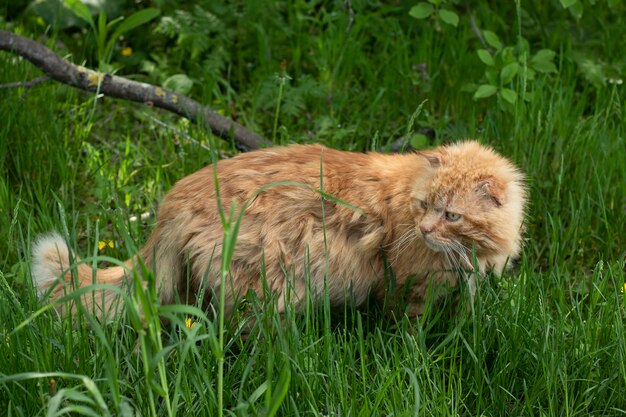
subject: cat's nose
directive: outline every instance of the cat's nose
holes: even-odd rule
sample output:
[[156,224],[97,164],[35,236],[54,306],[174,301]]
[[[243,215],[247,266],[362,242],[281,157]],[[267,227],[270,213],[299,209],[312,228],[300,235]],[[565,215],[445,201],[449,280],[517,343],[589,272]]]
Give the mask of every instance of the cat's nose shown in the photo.
[[431,233],[433,231],[434,227],[431,225],[427,226],[423,225],[420,225],[419,228],[422,235],[427,235]]

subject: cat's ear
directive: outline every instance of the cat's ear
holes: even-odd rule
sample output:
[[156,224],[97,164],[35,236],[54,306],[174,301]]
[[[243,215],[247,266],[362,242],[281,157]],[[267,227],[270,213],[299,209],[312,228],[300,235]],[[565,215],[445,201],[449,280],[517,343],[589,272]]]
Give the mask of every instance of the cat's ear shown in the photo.
[[492,203],[497,207],[499,207],[503,205],[505,197],[505,188],[501,181],[492,176],[487,176],[479,179],[475,188],[476,192],[484,199]]
[[442,157],[443,155],[439,152],[435,150],[426,150],[424,151],[418,151],[417,153],[426,159],[429,163],[431,167],[436,168],[440,166],[442,161]]

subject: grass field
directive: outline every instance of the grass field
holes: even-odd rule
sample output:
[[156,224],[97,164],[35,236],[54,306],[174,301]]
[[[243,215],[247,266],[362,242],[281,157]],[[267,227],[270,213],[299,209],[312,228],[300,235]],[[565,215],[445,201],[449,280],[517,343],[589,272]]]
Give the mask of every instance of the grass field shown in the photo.
[[[444,0],[438,8],[454,10],[459,18],[458,28],[433,15],[419,20],[408,14],[417,2],[258,2],[214,2],[180,9],[197,18],[177,29],[147,26],[144,35],[130,33],[124,41],[145,64],[129,63],[118,73],[159,84],[175,73],[187,73],[193,84],[188,94],[280,144],[320,142],[335,148],[363,151],[384,148],[401,137],[420,148],[469,137],[478,138],[514,160],[527,174],[530,197],[525,248],[519,264],[502,278],[489,276],[479,287],[473,312],[456,312],[446,303],[417,320],[385,318],[376,307],[332,313],[325,307],[280,321],[269,306],[257,307],[259,338],[216,337],[220,327],[197,308],[177,306],[149,311],[145,332],[132,319],[138,303],[128,299],[129,315],[102,325],[82,310],[73,318],[58,319],[47,304],[38,301],[30,281],[30,244],[38,234],[58,229],[81,257],[97,263],[129,258],[148,239],[155,216],[137,220],[143,213],[154,213],[166,191],[177,180],[211,162],[212,155],[198,141],[224,156],[236,153],[233,144],[212,137],[206,131],[162,111],[83,93],[50,81],[29,89],[0,89],[0,323],[0,416],[56,415],[333,416],[601,416],[626,414],[626,130],[625,126],[626,26],[624,5],[609,1],[583,2],[579,20],[558,2],[503,2],[498,6]],[[57,35],[67,43],[58,52],[80,64],[93,50],[77,33],[52,31],[23,21],[1,19],[0,28],[19,32],[52,46]],[[31,64],[0,52],[0,83],[28,80],[41,75]],[[165,16],[185,20],[169,2],[157,2]],[[156,311],[169,317],[177,326],[161,328]],[[471,20],[484,32],[485,46],[478,37]],[[195,30],[204,27],[199,40],[183,29]]]

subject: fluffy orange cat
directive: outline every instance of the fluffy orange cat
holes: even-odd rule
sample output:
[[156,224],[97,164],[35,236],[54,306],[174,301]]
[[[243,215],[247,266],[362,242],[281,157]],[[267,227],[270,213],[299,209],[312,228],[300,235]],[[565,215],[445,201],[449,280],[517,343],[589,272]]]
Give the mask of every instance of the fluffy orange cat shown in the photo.
[[[264,149],[217,162],[217,174],[222,205],[228,210],[234,200],[238,209],[251,199],[243,217],[226,284],[225,311],[229,315],[236,300],[251,290],[263,297],[264,284],[277,296],[279,311],[284,309],[286,299],[297,308],[305,301],[308,287],[314,300],[319,300],[326,288],[331,305],[341,305],[348,297],[361,305],[372,292],[377,298],[406,302],[408,315],[419,315],[423,310],[428,286],[456,285],[460,270],[474,269],[471,260],[474,252],[480,274],[492,268],[497,274],[520,252],[526,196],[522,174],[507,159],[474,141],[466,141],[432,150],[403,155],[363,154],[333,150],[315,144]],[[218,210],[213,166],[208,166],[177,182],[162,202],[155,229],[138,256],[155,273],[162,303],[172,303],[177,296],[192,303],[203,285],[207,286],[205,306],[216,301],[219,290],[223,232]],[[33,249],[33,278],[39,293],[59,297],[72,286],[68,248],[60,235],[53,234],[38,240]],[[125,265],[95,270],[83,263],[76,268],[78,285],[107,284],[122,286],[134,275],[130,272],[138,260],[132,257]],[[105,317],[115,297],[114,291],[82,295],[82,304]],[[306,185],[285,184],[270,187],[254,196],[261,186],[282,181],[298,182]],[[469,273],[470,289],[475,287],[473,275]]]

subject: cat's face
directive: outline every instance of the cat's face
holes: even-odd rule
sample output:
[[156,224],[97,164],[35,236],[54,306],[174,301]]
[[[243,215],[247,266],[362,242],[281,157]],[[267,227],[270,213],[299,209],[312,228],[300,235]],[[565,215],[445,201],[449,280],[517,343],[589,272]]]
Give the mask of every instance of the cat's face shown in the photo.
[[495,226],[492,222],[499,217],[497,211],[501,208],[502,204],[494,194],[490,192],[494,185],[495,179],[466,179],[458,176],[456,180],[440,176],[435,178],[432,184],[425,193],[417,193],[412,201],[413,209],[416,216],[416,223],[421,235],[427,246],[436,251],[442,251],[447,247],[461,246],[471,250],[474,245],[478,250],[492,247],[499,244],[493,241],[493,235],[491,231]]
[[502,252],[516,256],[521,242],[521,227],[525,202],[525,198],[521,175],[513,165],[489,149],[480,146],[475,142],[465,142],[444,148],[438,152],[425,152],[424,156],[428,159],[433,170],[433,178],[427,187],[414,190],[411,200],[416,226],[426,245],[434,251],[457,255],[468,262],[473,249],[478,253],[493,253]]

